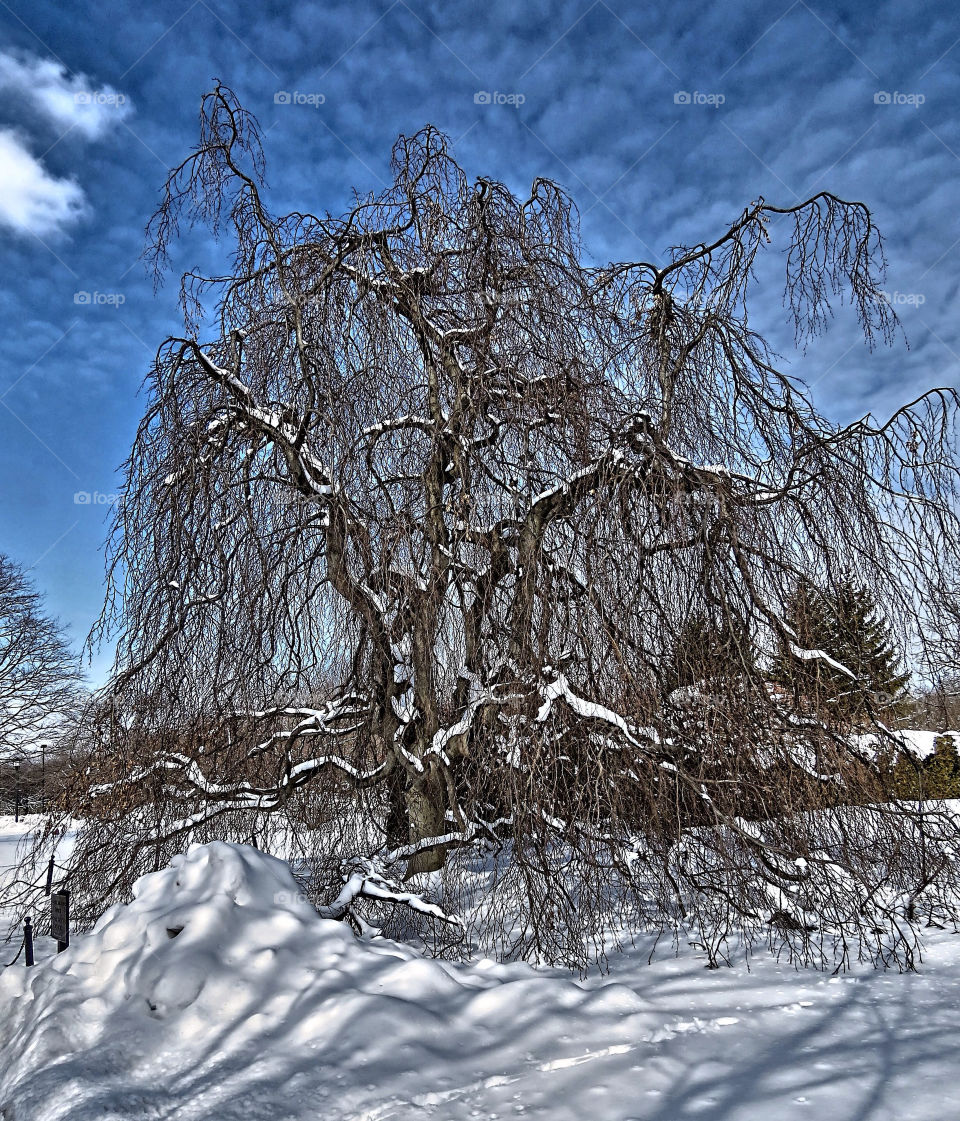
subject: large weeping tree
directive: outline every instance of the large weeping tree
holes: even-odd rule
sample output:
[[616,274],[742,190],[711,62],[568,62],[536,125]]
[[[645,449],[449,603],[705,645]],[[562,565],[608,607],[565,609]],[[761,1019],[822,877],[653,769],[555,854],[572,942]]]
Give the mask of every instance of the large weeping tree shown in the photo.
[[[300,856],[325,914],[368,918],[393,898],[439,914],[423,893],[456,910],[457,887],[483,880],[486,932],[510,952],[579,961],[620,921],[695,931],[714,962],[731,931],[769,932],[810,954],[829,937],[878,957],[910,945],[909,920],[946,902],[950,831],[936,814],[886,800],[870,757],[766,681],[771,652],[785,646],[803,660],[829,656],[800,646],[785,608],[800,579],[826,588],[855,577],[922,654],[936,654],[934,627],[957,584],[953,392],[934,389],[881,423],[869,416],[840,428],[823,417],[748,324],[746,300],[758,257],[774,238],[785,248],[785,303],[801,343],[826,327],[836,300],[851,304],[869,343],[891,339],[897,324],[880,291],[883,249],[867,208],[824,193],[783,209],[758,200],[715,237],[671,250],[663,263],[585,264],[570,198],[541,178],[524,199],[492,179],[468,180],[441,134],[429,127],[395,145],[393,186],[339,216],[268,209],[257,123],[221,85],[203,99],[200,145],[171,175],[150,231],[158,270],[182,222],[207,224],[229,242],[233,257],[223,275],[184,277],[185,333],[159,347],[110,542],[110,591],[101,633],[119,636],[117,674],[85,731],[90,753],[68,808],[91,822],[77,848],[77,886],[112,894],[192,838],[254,839]],[[722,671],[676,688],[676,650],[695,633],[729,635]]]

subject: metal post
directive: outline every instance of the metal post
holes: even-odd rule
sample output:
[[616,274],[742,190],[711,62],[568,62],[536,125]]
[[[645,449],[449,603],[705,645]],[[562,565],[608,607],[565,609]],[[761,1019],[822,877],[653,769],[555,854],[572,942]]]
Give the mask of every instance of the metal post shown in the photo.
[[24,940],[25,962],[27,967],[35,965],[34,956],[33,933],[31,918],[27,915],[24,925]]
[[69,891],[62,890],[51,895],[51,936],[57,940],[58,954],[68,948],[70,939],[69,928]]

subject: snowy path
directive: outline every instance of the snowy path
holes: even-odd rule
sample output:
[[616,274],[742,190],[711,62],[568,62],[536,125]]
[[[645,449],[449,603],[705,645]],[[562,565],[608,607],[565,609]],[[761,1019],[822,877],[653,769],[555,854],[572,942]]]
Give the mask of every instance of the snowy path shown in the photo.
[[[0,815],[0,889],[7,886],[18,858],[18,849],[24,839],[45,820],[38,815],[28,815],[16,823],[12,815]],[[15,956],[21,943],[21,930],[17,930],[15,938],[11,929],[14,918],[7,912],[0,908],[0,970]],[[38,935],[35,939],[35,956],[38,961],[51,956],[55,951],[56,944],[50,939]],[[8,934],[13,939],[7,942]],[[22,955],[19,960],[22,965]]]
[[936,932],[919,976],[864,972],[838,977],[784,967],[762,955],[745,965],[709,972],[692,952],[646,964],[646,949],[614,957],[610,976],[581,984],[558,972],[481,961],[462,966],[423,960],[397,943],[358,943],[343,925],[321,920],[299,899],[285,866],[251,849],[220,845],[197,847],[176,867],[145,878],[132,905],[109,911],[93,933],[29,973],[19,965],[0,974],[0,1116],[5,1121],[348,1121],[469,1121],[523,1117],[576,1121],[949,1121],[960,1116],[960,937]]

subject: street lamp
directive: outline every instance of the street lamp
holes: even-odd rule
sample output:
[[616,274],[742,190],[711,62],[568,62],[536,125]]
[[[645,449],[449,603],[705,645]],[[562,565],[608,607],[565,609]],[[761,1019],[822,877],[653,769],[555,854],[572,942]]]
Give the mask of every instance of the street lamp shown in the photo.
[[46,813],[45,779],[45,753],[47,745],[45,742],[40,744],[41,750],[41,813]]

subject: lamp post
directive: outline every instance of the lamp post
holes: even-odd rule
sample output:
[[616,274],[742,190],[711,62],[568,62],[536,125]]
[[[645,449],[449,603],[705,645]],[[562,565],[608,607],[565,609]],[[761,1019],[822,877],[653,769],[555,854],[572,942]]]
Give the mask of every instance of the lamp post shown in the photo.
[[46,813],[45,775],[45,752],[47,745],[46,743],[40,743],[41,751],[41,813]]
[[20,807],[20,773],[21,761],[18,759],[14,761],[15,775],[15,822],[19,823]]

